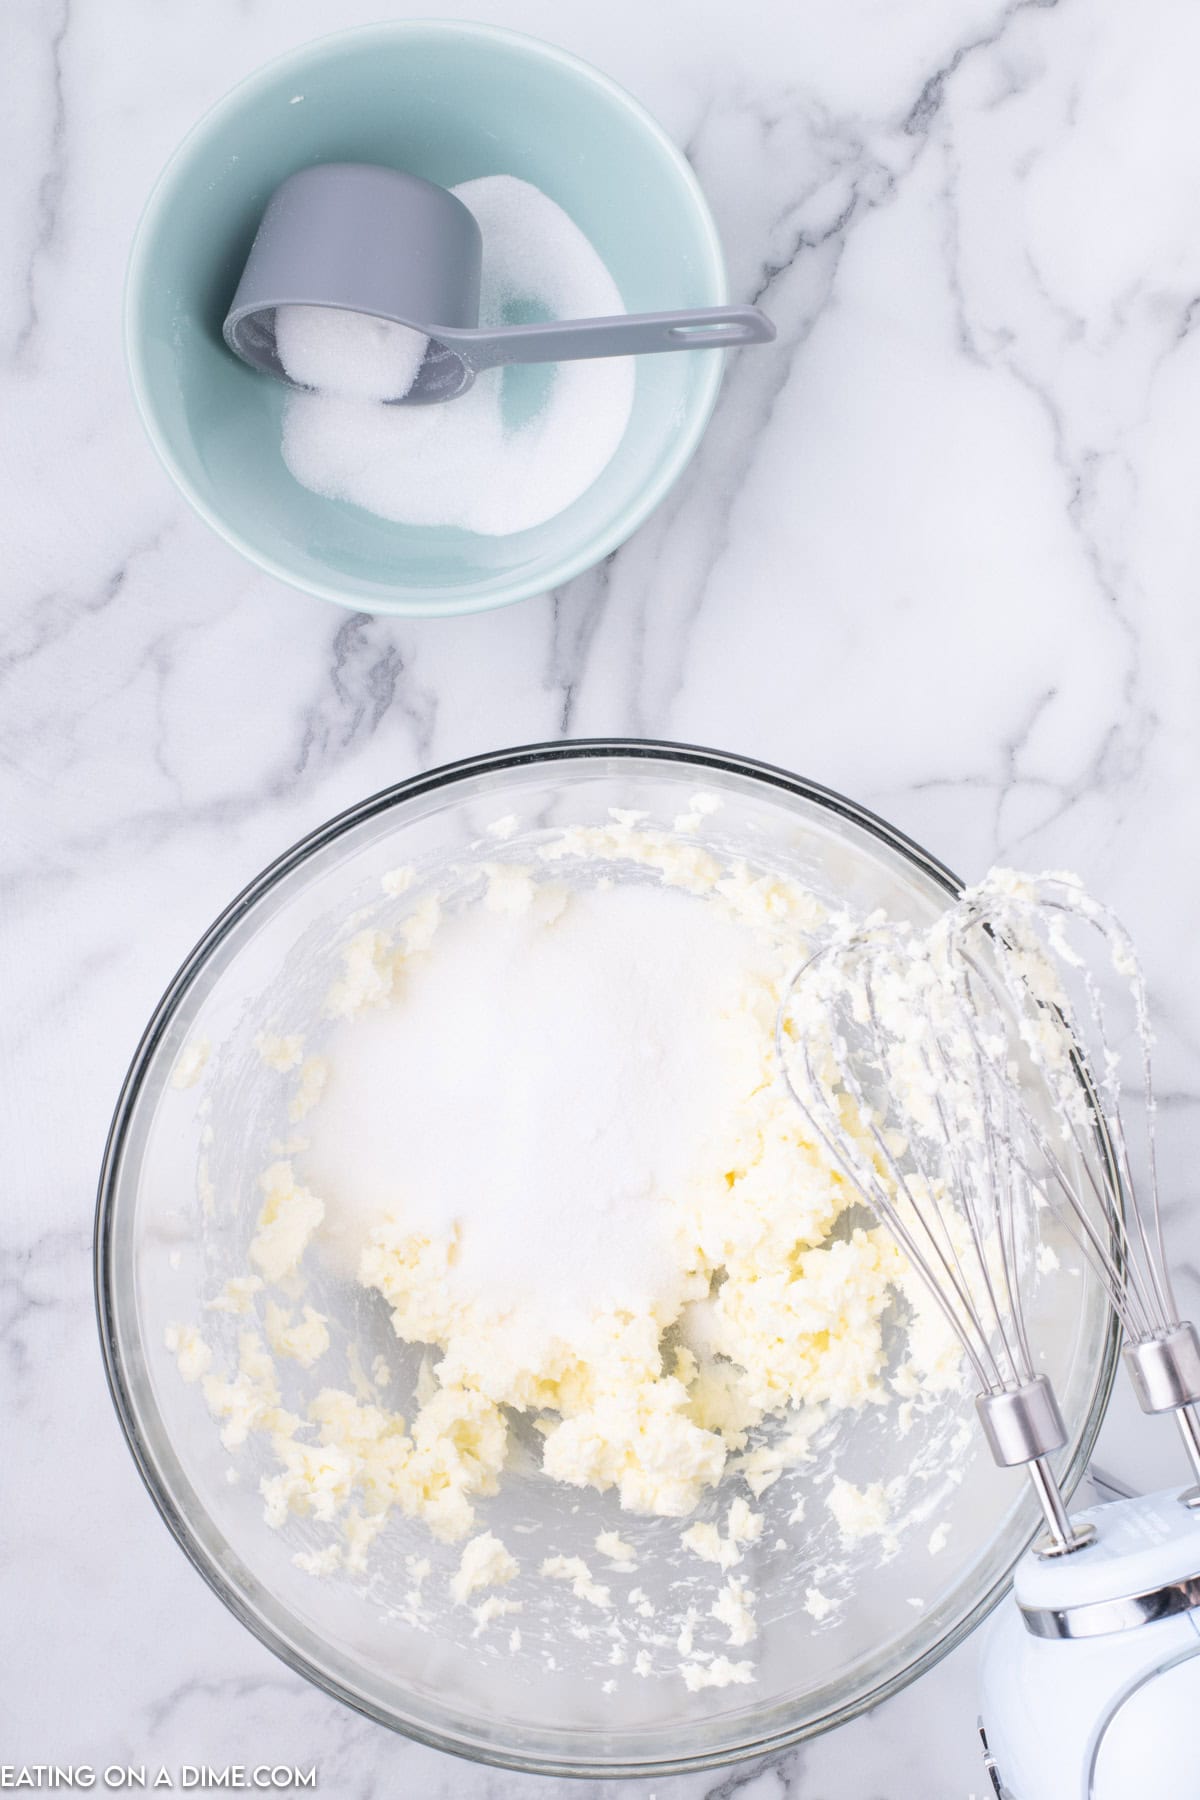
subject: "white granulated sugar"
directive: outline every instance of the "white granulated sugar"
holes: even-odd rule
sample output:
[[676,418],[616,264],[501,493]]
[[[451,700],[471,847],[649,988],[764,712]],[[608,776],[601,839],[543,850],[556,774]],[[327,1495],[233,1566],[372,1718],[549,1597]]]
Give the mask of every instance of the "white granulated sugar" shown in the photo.
[[[384,405],[346,396],[346,383],[373,380],[376,393],[390,381],[386,369],[373,376],[359,365],[363,345],[330,351],[332,365],[324,385],[342,383],[342,392],[290,393],[284,411],[282,450],[287,468],[302,485],[327,497],[347,501],[394,522],[424,527],[449,526],[495,537],[534,528],[572,505],[603,472],[624,434],[633,404],[636,365],[632,357],[584,360],[534,368],[484,370],[465,394],[448,402],[425,405]],[[564,211],[535,187],[508,175],[495,175],[468,182],[453,190],[476,216],[484,239],[480,323],[495,326],[521,319],[587,317],[625,311],[615,281],[590,241]]]
[[364,1235],[383,1213],[437,1244],[457,1235],[457,1252],[445,1275],[450,1297],[515,1311],[514,1329],[536,1332],[572,1327],[616,1304],[636,1309],[674,1300],[682,1276],[671,1199],[684,1199],[730,1120],[729,1022],[755,948],[749,934],[720,910],[674,890],[634,886],[575,894],[549,925],[534,907],[514,912],[478,907],[444,918],[429,953],[407,965],[400,1003],[368,1010],[337,1026],[328,1051],[329,1081],[303,1165],[305,1181],[327,1201],[327,1231],[355,1261]]
[[306,387],[347,400],[384,402],[401,398],[409,392],[424,359],[429,339],[424,334],[393,321],[332,307],[305,305],[278,306],[275,313],[276,348],[288,377]]

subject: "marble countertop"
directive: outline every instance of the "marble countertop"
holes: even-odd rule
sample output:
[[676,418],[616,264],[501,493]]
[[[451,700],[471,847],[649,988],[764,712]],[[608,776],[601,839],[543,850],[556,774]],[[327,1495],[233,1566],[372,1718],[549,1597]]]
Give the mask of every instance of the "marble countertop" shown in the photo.
[[[156,462],[134,415],[119,348],[122,265],[144,195],[184,129],[233,82],[285,46],[380,13],[380,0],[5,1],[0,106],[0,454],[7,529],[0,612],[0,870],[5,1199],[0,1225],[5,1550],[0,1761],[318,1762],[325,1795],[567,1799],[589,1789],[469,1767],[392,1737],[330,1701],[272,1659],[206,1591],[155,1518],[111,1414],[97,1352],[90,1288],[91,1199],[107,1121],[140,1027],[181,956],[236,889],[282,848],[344,805],[415,770],[493,747],[562,735],[635,734],[694,740],[781,763],[866,802],[969,877],[996,860],[1076,868],[1122,911],[1144,946],[1159,1021],[1165,1194],[1187,1289],[1200,1285],[1188,1152],[1200,1121],[1200,781],[1200,512],[1195,499],[1200,436],[1200,13],[1183,1],[775,0],[731,10],[724,0],[474,0],[471,15],[540,33],[587,57],[634,90],[687,150],[714,205],[738,296],[759,299],[779,325],[779,350],[736,360],[700,455],[666,505],[603,567],[549,596],[488,617],[397,623],[344,613],[260,576],[193,516]],[[964,1800],[985,1790],[976,1742],[972,1645],[858,1724],[757,1767],[605,1790],[666,1800]],[[1105,1431],[1104,1461],[1137,1483],[1175,1472],[1170,1443],[1118,1401]]]

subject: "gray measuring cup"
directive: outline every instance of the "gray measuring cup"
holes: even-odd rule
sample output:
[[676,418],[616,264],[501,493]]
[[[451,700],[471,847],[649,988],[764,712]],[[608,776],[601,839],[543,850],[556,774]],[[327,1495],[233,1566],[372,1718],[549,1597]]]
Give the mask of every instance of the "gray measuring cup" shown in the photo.
[[506,363],[533,363],[762,343],[774,339],[774,326],[756,307],[738,306],[569,320],[490,329],[478,327],[482,242],[479,228],[469,209],[447,189],[404,172],[370,163],[326,163],[299,170],[277,186],[267,205],[223,326],[224,341],[243,360],[289,382],[275,346],[274,309],[295,304],[326,306],[387,319],[420,331],[431,341],[412,388],[396,401],[421,404],[453,399],[467,390],[480,370]]

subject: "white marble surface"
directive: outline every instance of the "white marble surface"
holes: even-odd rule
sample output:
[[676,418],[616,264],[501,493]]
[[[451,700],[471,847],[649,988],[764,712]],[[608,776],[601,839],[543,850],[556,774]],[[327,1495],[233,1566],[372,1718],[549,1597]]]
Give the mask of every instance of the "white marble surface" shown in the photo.
[[[866,801],[970,876],[997,858],[1078,868],[1124,911],[1146,948],[1162,1030],[1166,1187],[1192,1292],[1200,1257],[1188,1152],[1200,1121],[1198,782],[1200,343],[1200,13],[1185,0],[1063,0],[1057,7],[986,0],[655,0],[473,0],[472,15],[544,33],[632,87],[688,150],[715,206],[738,293],[760,299],[780,326],[778,350],[738,361],[697,462],[657,516],[603,569],[544,599],[483,619],[395,624],[344,614],[256,575],[190,514],[144,443],[124,381],[119,329],[123,260],[142,199],[180,134],[233,81],[288,44],[380,13],[382,0],[5,0],[0,27],[0,451],[6,524],[0,612],[0,813],[4,1204],[0,1225],[4,1535],[0,1760],[318,1761],[325,1795],[565,1797],[588,1789],[481,1771],[404,1743],[328,1701],[271,1659],[200,1584],[155,1518],[109,1411],[89,1294],[92,1190],[109,1113],[141,1024],[180,957],[231,894],[273,854],[343,805],[414,770],[482,749],[563,734],[633,733],[691,739],[776,760]],[[970,1646],[921,1684],[852,1727],[757,1769],[652,1784],[660,1800],[900,1800],[980,1796]],[[1106,1461],[1138,1480],[1172,1467],[1169,1442],[1120,1409],[1107,1430]]]

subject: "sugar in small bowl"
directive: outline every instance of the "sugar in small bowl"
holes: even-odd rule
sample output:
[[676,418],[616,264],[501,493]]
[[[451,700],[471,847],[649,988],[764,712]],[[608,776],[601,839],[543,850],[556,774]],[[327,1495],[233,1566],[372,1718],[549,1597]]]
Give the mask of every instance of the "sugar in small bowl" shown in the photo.
[[[624,357],[484,369],[463,396],[445,404],[400,405],[422,367],[429,341],[423,333],[399,323],[326,306],[288,305],[275,309],[275,345],[285,373],[302,387],[284,405],[282,452],[290,473],[307,488],[406,526],[453,526],[490,536],[508,536],[543,525],[575,503],[601,476],[622,443],[633,409],[636,381],[635,359]],[[463,183],[454,192],[473,214],[486,244],[480,304],[481,324],[500,327],[534,314],[554,318],[611,316],[624,310],[620,291],[594,247],[564,211],[532,184],[499,174]]]
[[[502,29],[460,23],[394,22],[322,38],[268,65],[224,98],[181,145],[153,192],[134,243],[126,296],[126,344],[134,394],[153,445],[190,503],[225,539],[273,577],[357,610],[415,616],[483,611],[553,589],[609,554],[643,522],[684,470],[705,429],[723,375],[721,350],[489,371],[460,399],[428,407],[382,405],[381,391],[411,378],[423,349],[418,334],[356,315],[280,309],[279,351],[302,393],[243,365],[223,346],[221,322],[269,194],[292,170],[322,161],[379,162],[456,189],[479,218],[484,239],[484,301],[493,321],[721,305],[728,297],[720,245],[708,207],[684,158],[640,105],[601,74],[554,47]],[[532,277],[521,287],[508,278],[518,254],[528,262],[533,243]]]

